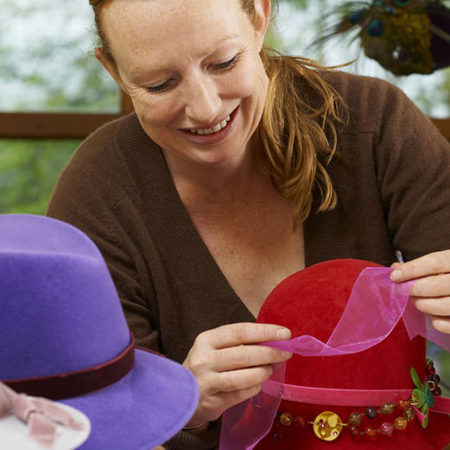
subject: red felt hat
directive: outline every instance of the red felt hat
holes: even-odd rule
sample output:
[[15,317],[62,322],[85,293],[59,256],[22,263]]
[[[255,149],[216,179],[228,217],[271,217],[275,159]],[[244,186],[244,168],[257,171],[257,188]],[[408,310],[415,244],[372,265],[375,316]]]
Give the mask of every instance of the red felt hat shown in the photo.
[[[271,430],[256,448],[261,450],[284,449],[354,449],[358,448],[407,449],[442,449],[450,440],[450,417],[445,414],[430,413],[428,427],[424,429],[416,418],[411,418],[411,407],[405,400],[410,400],[410,394],[415,387],[410,374],[411,366],[415,369],[420,380],[424,381],[433,370],[429,365],[426,370],[425,341],[421,336],[410,340],[402,320],[400,320],[388,337],[378,344],[359,353],[324,357],[307,357],[295,355],[287,362],[285,380],[286,386],[302,386],[325,389],[319,392],[320,400],[314,404],[300,403],[285,394],[279,408]],[[283,325],[291,329],[293,337],[311,335],[324,342],[328,340],[336,326],[345,308],[354,284],[363,270],[368,267],[380,267],[376,264],[362,260],[347,259],[329,261],[314,265],[287,278],[273,290],[261,308],[257,322]],[[353,407],[345,390],[365,391],[369,399],[374,391],[390,390],[388,397],[363,406],[356,401]],[[333,441],[323,440],[317,436],[322,433],[322,437],[334,437]],[[411,420],[395,420],[406,416]],[[353,426],[349,418],[353,412],[358,413],[352,416]],[[343,425],[339,428],[339,419]]]

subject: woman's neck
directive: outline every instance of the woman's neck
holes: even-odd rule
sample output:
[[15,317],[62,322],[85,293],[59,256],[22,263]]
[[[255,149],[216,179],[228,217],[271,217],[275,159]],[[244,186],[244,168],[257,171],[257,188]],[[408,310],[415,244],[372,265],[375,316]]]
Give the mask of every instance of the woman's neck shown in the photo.
[[251,195],[257,185],[267,184],[268,177],[262,173],[252,155],[248,152],[244,159],[238,162],[232,161],[228,161],[222,164],[199,164],[192,161],[181,161],[165,156],[176,187],[184,203],[201,202],[220,204],[227,204],[239,202]]

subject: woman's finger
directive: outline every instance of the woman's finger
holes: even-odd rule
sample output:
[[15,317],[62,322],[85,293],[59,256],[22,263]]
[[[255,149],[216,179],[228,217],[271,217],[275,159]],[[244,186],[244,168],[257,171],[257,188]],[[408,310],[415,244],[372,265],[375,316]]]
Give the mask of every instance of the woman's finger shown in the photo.
[[194,422],[213,421],[220,417],[226,409],[255,395],[260,391],[262,383],[273,373],[273,368],[269,365],[259,367],[221,373],[219,374],[211,372],[205,374],[198,380],[200,388],[200,397],[196,412],[193,417]]
[[413,297],[411,299],[418,310],[425,313],[438,317],[439,316],[441,317],[450,316],[450,297],[430,298]]
[[236,346],[243,344],[252,344],[264,342],[272,340],[285,340],[290,338],[291,334],[290,330],[284,327],[278,325],[250,323],[236,323],[226,325],[210,330],[204,332],[199,335],[196,340],[197,344],[219,349]]
[[450,318],[445,318],[441,316],[431,316],[431,322],[434,328],[438,331],[445,334],[450,334]]
[[246,390],[256,385],[260,385],[272,375],[274,369],[269,365],[233,371],[224,372],[216,374],[216,378],[213,386],[215,387],[217,393],[222,392],[230,392]]
[[240,345],[240,346],[217,350],[213,355],[214,360],[211,363],[211,369],[217,372],[221,372],[244,368],[274,364],[285,361],[291,358],[292,353],[261,345]]
[[430,275],[423,278],[416,280],[411,288],[410,295],[414,297],[430,297],[430,298],[446,296],[450,295],[450,272],[445,274]]
[[417,278],[425,277],[425,276],[450,272],[450,250],[445,250],[443,251],[431,253],[413,260],[397,265],[391,273],[391,279],[394,281],[399,282]]
[[231,392],[223,392],[217,395],[222,403],[223,407],[222,413],[227,409],[252,397],[258,394],[261,390],[261,385],[255,385],[248,388],[237,391]]
[[227,409],[252,397],[253,397],[259,393],[261,389],[261,385],[255,385],[246,389],[230,392],[223,392],[200,399],[200,402],[198,408],[202,413],[198,413],[198,417],[204,421],[212,421],[218,419]]

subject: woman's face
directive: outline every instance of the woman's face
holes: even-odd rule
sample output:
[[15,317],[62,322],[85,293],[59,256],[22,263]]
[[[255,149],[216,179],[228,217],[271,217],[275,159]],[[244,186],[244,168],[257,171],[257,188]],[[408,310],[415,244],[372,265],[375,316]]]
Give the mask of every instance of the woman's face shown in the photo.
[[268,81],[259,55],[270,14],[270,0],[255,0],[258,26],[254,26],[240,6],[239,0],[114,0],[106,4],[102,13],[102,25],[115,60],[115,66],[105,61],[100,52],[96,54],[125,91],[131,96],[140,123],[148,135],[163,148],[169,161],[186,161],[206,164],[241,163],[248,143],[260,119],[265,101]]

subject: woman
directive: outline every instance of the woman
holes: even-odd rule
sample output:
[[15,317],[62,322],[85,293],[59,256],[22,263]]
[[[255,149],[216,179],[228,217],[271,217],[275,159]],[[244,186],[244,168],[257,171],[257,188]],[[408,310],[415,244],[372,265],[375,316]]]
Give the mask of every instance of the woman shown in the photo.
[[291,355],[253,344],[264,341],[289,338],[289,329],[253,323],[265,297],[285,277],[318,261],[346,257],[368,259],[383,265],[393,264],[397,248],[409,261],[394,272],[397,281],[420,277],[413,290],[417,308],[432,315],[435,328],[450,333],[450,234],[446,231],[450,218],[450,150],[447,143],[413,105],[395,88],[380,81],[328,71],[302,59],[268,55],[262,46],[270,18],[270,0],[164,0],[92,0],[101,44],[95,54],[124,91],[131,96],[136,113],[104,126],[86,140],[62,174],[49,207],[49,215],[71,222],[91,236],[102,251],[115,280],[129,324],[140,345],[158,350],[189,367],[200,385],[200,403],[185,432],[179,434],[174,445],[184,449],[214,448],[218,440],[217,421],[225,409],[254,395],[272,371],[272,364],[288,359]]

